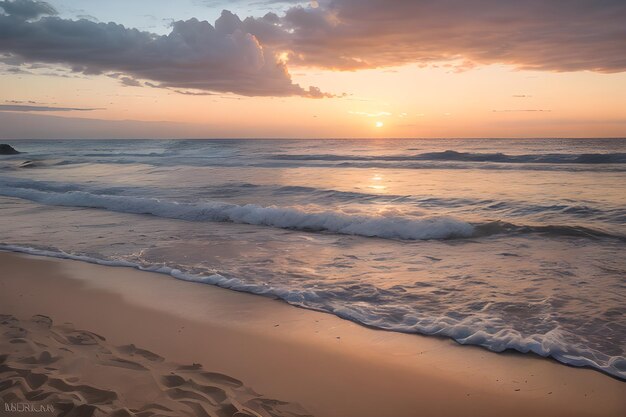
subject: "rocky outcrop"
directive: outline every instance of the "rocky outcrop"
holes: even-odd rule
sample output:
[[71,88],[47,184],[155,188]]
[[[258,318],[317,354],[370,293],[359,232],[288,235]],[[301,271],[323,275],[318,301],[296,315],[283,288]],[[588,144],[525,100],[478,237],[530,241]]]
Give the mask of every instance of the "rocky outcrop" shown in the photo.
[[11,146],[7,144],[0,144],[0,155],[11,155],[18,154],[20,153]]

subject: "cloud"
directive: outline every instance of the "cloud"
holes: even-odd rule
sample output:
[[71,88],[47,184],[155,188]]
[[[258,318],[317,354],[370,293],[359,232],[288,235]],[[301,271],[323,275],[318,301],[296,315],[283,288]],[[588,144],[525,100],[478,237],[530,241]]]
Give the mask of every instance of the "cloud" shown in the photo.
[[321,2],[319,8],[291,7],[280,19],[279,27],[271,27],[261,19],[245,20],[246,26],[263,43],[289,52],[289,64],[347,70],[401,65],[411,63],[427,64],[448,60],[465,62],[464,67],[474,64],[506,64],[526,70],[621,72],[626,70],[626,2],[622,0],[476,0],[472,1],[462,0],[334,0]]
[[[174,22],[170,34],[162,36],[112,23],[101,23],[84,20],[71,20],[48,16],[33,21],[25,20],[19,15],[8,14],[0,15],[0,52],[8,53],[25,61],[68,65],[73,71],[91,75],[113,72],[124,74],[127,78],[119,78],[127,85],[135,85],[142,79],[158,82],[160,86],[226,93],[233,93],[246,96],[300,96],[318,98],[332,96],[315,87],[304,88],[292,81],[285,64],[277,60],[273,49],[261,46],[256,37],[245,30],[244,26],[239,17],[225,10],[214,25],[195,19]],[[21,0],[20,7],[29,4],[43,14],[40,2]],[[5,12],[18,2],[9,2],[10,6],[3,5]]]
[[122,73],[112,73],[107,75],[111,78],[118,79],[121,83],[122,85],[126,86],[139,87],[143,86],[142,83],[135,79],[127,76]]
[[56,15],[57,11],[52,6],[47,3],[42,1],[22,0],[15,0],[13,1],[0,1],[0,8],[2,8],[6,14],[21,19],[29,19],[36,18],[43,15]]
[[26,100],[5,100],[6,103],[19,104],[44,104],[32,100],[24,101]]
[[124,86],[131,86],[138,87],[143,85],[140,82],[133,78],[125,76],[123,76],[119,78],[121,82]]
[[83,19],[92,21],[97,22],[99,22],[99,19],[91,15],[87,14],[79,14],[75,17],[78,19]]
[[176,90],[172,90],[175,92],[179,94],[193,96],[210,96],[215,95],[215,93],[209,92],[196,92],[192,91]]
[[[101,110],[94,108],[79,108],[59,107],[55,107],[36,105],[22,105],[18,104],[2,105],[0,103],[0,112],[43,112],[60,111],[64,112],[71,111],[86,111]],[[19,101],[13,101],[17,103]]]
[[254,4],[263,5],[282,3],[280,15],[270,12],[261,17],[241,18],[225,9],[214,24],[196,19],[173,22],[170,34],[159,35],[113,23],[57,18],[55,9],[43,1],[16,0],[0,2],[0,60],[20,70],[19,63],[32,62],[65,65],[77,73],[88,75],[119,73],[118,80],[126,86],[156,86],[190,94],[229,93],[246,96],[298,96],[314,98],[336,97],[314,86],[305,88],[293,82],[287,66],[317,67],[328,69],[353,70],[409,64],[449,66],[453,71],[463,71],[476,65],[505,64],[524,70],[621,72],[626,70],[626,4],[623,0],[473,0],[321,0],[313,8],[309,2],[263,0]]

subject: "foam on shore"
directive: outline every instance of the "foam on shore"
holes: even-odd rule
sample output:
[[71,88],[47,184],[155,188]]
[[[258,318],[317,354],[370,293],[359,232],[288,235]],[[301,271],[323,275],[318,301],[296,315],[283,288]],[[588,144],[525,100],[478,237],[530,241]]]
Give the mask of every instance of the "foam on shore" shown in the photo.
[[292,305],[329,313],[354,322],[381,329],[405,333],[414,333],[448,337],[462,344],[481,346],[495,352],[513,350],[524,353],[531,352],[544,357],[551,357],[565,364],[581,367],[590,367],[626,381],[626,358],[619,355],[611,356],[585,346],[574,346],[567,343],[566,335],[557,328],[542,334],[523,335],[515,329],[507,328],[494,331],[488,322],[457,320],[445,316],[433,319],[410,316],[400,322],[390,321],[356,305],[351,305],[349,301],[339,306],[323,294],[312,289],[293,289],[248,283],[239,279],[218,274],[206,275],[193,274],[163,265],[143,265],[123,260],[109,260],[68,253],[62,251],[31,248],[21,246],[0,244],[0,250],[79,261],[108,266],[130,267],[143,271],[154,272],[169,275],[177,279],[213,285],[228,289],[281,299]]

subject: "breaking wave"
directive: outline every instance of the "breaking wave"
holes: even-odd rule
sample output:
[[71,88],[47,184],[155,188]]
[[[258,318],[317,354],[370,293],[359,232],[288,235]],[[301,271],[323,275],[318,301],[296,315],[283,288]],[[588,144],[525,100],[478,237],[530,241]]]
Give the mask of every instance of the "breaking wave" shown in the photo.
[[443,239],[473,236],[474,226],[466,222],[448,217],[412,218],[395,216],[391,217],[346,214],[332,211],[310,212],[295,208],[271,206],[265,207],[254,204],[239,205],[220,202],[183,203],[156,199],[125,196],[94,194],[82,191],[50,192],[21,188],[0,187],[0,195],[20,198],[48,205],[74,207],[85,207],[103,209],[122,213],[147,214],[165,218],[192,221],[228,222],[306,231],[325,232],[360,236],[410,240]]
[[[0,195],[24,199],[42,204],[56,206],[94,208],[123,213],[151,215],[162,218],[201,222],[226,222],[313,232],[322,232],[389,239],[410,240],[448,239],[478,237],[500,234],[521,234],[536,233],[553,236],[568,236],[590,238],[612,238],[626,241],[626,236],[605,230],[579,226],[561,225],[518,225],[501,221],[474,223],[448,216],[438,216],[423,217],[396,215],[391,216],[355,214],[333,211],[309,211],[295,207],[264,206],[253,204],[240,205],[216,201],[186,202],[120,195],[104,194],[82,191],[74,185],[44,182],[31,184],[17,180],[10,186],[0,186]],[[116,188],[108,188],[105,192],[118,192]],[[30,187],[44,187],[46,191]]]

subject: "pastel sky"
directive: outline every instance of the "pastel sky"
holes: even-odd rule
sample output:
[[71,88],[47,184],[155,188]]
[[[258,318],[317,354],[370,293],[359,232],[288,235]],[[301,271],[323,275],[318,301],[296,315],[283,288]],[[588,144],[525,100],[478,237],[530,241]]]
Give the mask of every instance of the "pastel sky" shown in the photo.
[[254,137],[264,138],[435,137],[626,137],[626,2],[622,0],[325,0],[314,1],[272,0],[106,0],[0,0],[0,139],[39,138],[211,138]]

